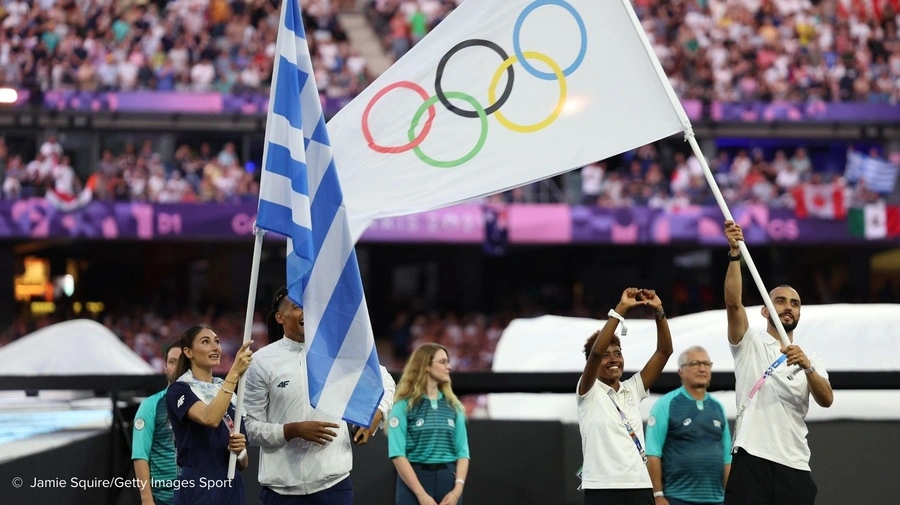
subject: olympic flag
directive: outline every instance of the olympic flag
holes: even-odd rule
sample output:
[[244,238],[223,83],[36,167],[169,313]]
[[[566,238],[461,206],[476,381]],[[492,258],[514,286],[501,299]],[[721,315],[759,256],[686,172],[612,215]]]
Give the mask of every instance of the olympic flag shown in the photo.
[[541,180],[689,129],[691,124],[672,90],[628,0],[467,0],[339,113],[327,123],[354,241],[373,219],[430,210]]

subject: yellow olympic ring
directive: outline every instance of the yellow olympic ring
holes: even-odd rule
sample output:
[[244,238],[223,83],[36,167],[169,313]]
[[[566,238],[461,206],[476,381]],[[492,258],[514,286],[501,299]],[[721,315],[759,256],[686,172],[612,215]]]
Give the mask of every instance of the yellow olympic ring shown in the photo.
[[[558,64],[545,54],[533,51],[524,51],[523,56],[527,59],[535,59],[547,64],[555,75],[560,87],[560,96],[555,108],[548,117],[537,123],[530,125],[520,125],[509,121],[498,109],[494,114],[498,122],[510,130],[522,133],[528,133],[538,131],[548,126],[555,121],[562,111],[567,95],[567,87],[564,73]],[[514,55],[506,59],[496,71],[491,81],[488,92],[488,100],[492,106],[496,101],[496,89],[501,77],[507,68],[518,61],[518,57]]]

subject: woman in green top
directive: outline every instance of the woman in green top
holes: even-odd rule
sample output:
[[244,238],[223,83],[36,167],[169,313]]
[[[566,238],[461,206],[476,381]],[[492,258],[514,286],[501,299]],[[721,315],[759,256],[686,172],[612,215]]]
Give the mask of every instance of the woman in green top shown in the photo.
[[461,498],[469,464],[469,453],[464,409],[452,390],[450,378],[451,366],[447,349],[439,344],[427,343],[418,347],[411,355],[397,387],[394,405],[388,421],[388,451],[398,473],[395,498],[396,505],[462,505]]

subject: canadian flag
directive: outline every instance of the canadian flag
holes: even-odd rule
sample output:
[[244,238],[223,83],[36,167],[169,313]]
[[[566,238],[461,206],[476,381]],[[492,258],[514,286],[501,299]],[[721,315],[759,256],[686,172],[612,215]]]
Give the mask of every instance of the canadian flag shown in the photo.
[[802,184],[794,188],[795,210],[796,215],[801,218],[843,219],[847,213],[845,202],[844,188],[836,185],[820,185]]
[[859,19],[866,20],[872,19],[880,21],[884,14],[885,8],[889,5],[895,13],[900,9],[900,0],[838,0],[836,7],[836,12],[839,18],[843,19],[847,19],[854,16]]

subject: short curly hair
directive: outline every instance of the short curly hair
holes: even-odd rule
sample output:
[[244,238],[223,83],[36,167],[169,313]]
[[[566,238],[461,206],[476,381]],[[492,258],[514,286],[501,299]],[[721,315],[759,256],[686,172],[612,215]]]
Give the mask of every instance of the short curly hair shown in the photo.
[[[589,337],[585,343],[583,351],[586,359],[590,356],[591,351],[596,341],[600,334],[600,330],[598,330]],[[614,345],[619,347],[621,351],[621,342],[618,336],[613,335],[610,346]]]

